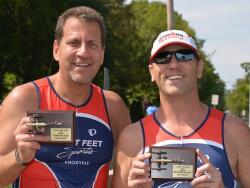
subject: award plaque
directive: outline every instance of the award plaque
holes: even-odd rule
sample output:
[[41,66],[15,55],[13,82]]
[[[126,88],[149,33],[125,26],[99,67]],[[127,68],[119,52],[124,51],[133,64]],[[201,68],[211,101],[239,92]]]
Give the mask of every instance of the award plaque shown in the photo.
[[188,181],[192,181],[192,179],[194,179],[197,166],[196,167],[196,162],[197,158],[195,148],[175,147],[167,147],[151,146],[150,149],[151,156],[150,160],[151,174],[151,178],[154,179],[166,179],[173,180]]
[[49,143],[60,143],[64,144],[71,143],[71,145],[74,141],[75,135],[75,112],[73,111],[31,111],[27,112],[27,116],[29,116],[31,120],[30,124],[31,128],[29,131],[30,134],[42,134],[46,135],[50,137],[50,139]]

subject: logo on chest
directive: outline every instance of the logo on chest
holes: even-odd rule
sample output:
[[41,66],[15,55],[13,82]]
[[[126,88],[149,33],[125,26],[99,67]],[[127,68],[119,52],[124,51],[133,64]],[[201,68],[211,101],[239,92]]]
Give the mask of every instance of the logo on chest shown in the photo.
[[63,152],[57,154],[57,158],[63,159],[62,158],[70,159],[75,156],[85,155],[91,155],[97,152],[98,152],[99,149],[102,148],[103,142],[103,140],[95,139],[90,139],[95,135],[97,134],[97,130],[95,129],[89,129],[88,131],[88,135],[87,139],[79,139],[79,138],[75,140],[75,146],[73,146],[65,147]]

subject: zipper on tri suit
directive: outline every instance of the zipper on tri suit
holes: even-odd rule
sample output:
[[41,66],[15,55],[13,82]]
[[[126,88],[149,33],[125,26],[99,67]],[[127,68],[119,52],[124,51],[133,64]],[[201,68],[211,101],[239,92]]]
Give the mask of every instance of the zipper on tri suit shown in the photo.
[[180,136],[181,145],[184,146],[184,141],[183,136]]
[[[75,126],[76,130],[75,131],[76,136],[75,134],[76,138],[74,139],[79,139],[79,132],[81,131],[77,130],[80,128],[76,125]],[[78,121],[76,120],[77,118],[78,108],[79,107],[75,106],[75,117],[76,119],[74,120]],[[76,123],[76,122],[75,121],[75,123]]]

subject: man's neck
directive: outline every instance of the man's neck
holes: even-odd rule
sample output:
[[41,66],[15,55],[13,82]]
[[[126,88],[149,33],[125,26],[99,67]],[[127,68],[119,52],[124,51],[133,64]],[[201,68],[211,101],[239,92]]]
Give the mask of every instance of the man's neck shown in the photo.
[[208,107],[199,101],[198,97],[190,97],[188,100],[183,97],[178,96],[174,96],[172,97],[162,97],[160,98],[161,102],[161,105],[156,115],[161,124],[168,130],[174,134],[179,136],[188,135],[202,123],[206,116],[208,111]]
[[91,90],[91,83],[82,85],[72,82],[74,81],[68,80],[69,81],[62,80],[57,74],[51,77],[50,76],[51,82],[58,95],[61,97],[65,100],[76,106],[78,106],[84,103],[89,97]]

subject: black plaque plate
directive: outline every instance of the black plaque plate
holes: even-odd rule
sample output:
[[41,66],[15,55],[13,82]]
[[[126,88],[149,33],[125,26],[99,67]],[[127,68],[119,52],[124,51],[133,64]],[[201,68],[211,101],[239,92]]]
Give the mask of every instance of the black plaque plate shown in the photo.
[[190,181],[194,178],[197,166],[196,162],[197,158],[195,148],[175,147],[167,147],[151,146],[150,149],[151,156],[150,160],[151,172],[151,178],[154,179],[166,179],[173,180]]
[[55,143],[62,144],[73,143],[75,139],[75,112],[73,111],[53,111],[47,110],[49,111],[31,111],[27,112],[27,116],[31,117],[32,123],[29,124],[32,128],[29,133],[34,134],[42,134],[50,136],[50,140],[49,143]]

